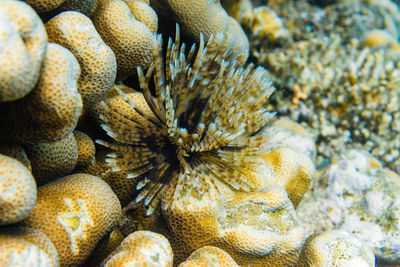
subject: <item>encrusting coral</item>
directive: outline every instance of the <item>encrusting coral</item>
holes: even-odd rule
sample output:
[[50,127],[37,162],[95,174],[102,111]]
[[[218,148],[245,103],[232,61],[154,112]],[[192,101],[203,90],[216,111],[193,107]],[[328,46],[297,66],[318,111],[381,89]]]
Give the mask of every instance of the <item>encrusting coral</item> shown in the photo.
[[178,267],[206,267],[211,265],[217,267],[221,266],[228,267],[237,267],[239,266],[228,253],[217,247],[209,246],[205,246],[198,249],[191,254],[185,261],[181,263]]
[[[225,47],[225,39],[219,34],[205,45],[202,38],[196,55],[192,46],[187,59],[184,53],[184,45],[179,45],[179,30],[175,42],[169,41],[164,65],[161,36],[158,36],[154,51],[154,61],[146,75],[138,68],[140,83],[144,96],[154,115],[150,116],[140,110],[120,89],[120,93],[145,122],[126,117],[103,101],[105,111],[99,116],[103,123],[102,127],[114,141],[97,141],[113,151],[106,156],[111,172],[128,171],[127,178],[139,180],[136,189],[141,191],[135,201],[144,201],[150,215],[167,188],[165,184],[173,184],[175,188],[174,198],[179,197],[181,189],[190,183],[193,191],[199,193],[212,187],[214,179],[221,180],[232,188],[247,191],[255,187],[251,182],[251,176],[257,176],[258,165],[261,161],[257,159],[265,152],[261,145],[267,142],[266,138],[252,135],[265,126],[272,116],[263,106],[272,92],[273,88],[263,68],[255,68],[251,65],[245,68],[238,68],[236,63],[224,60],[230,55],[230,50]],[[149,80],[155,78],[155,99],[150,95]],[[203,173],[209,173],[211,181],[202,180]],[[194,59],[193,64],[188,63]]]
[[47,36],[42,22],[39,17],[30,6],[21,1],[1,1],[0,4],[0,94],[0,102],[17,100],[28,94],[34,87],[38,79],[41,66],[45,55],[47,44]]

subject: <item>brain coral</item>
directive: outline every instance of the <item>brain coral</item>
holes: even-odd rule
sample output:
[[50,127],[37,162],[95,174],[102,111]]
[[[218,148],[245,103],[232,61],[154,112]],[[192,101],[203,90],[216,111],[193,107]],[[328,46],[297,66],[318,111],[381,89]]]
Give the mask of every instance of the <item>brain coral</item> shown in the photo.
[[13,101],[23,97],[31,91],[35,85],[39,76],[39,71],[45,55],[47,43],[47,36],[42,21],[32,8],[28,5],[21,1],[1,1],[0,6],[0,102],[9,101]]
[[[267,140],[261,136],[252,136],[269,121],[273,115],[262,107],[274,90],[263,68],[255,68],[251,65],[245,68],[238,68],[236,63],[224,60],[229,54],[223,53],[225,40],[222,35],[217,35],[205,45],[202,39],[196,56],[193,48],[187,58],[182,51],[177,33],[177,40],[168,44],[166,64],[162,63],[162,46],[161,35],[156,40],[154,52],[154,63],[145,76],[139,68],[139,78],[144,97],[152,112],[151,116],[144,112],[120,90],[125,101],[145,120],[140,121],[124,116],[124,113],[103,102],[105,109],[99,116],[103,123],[102,127],[114,141],[97,141],[112,150],[106,161],[113,172],[123,172],[128,171],[127,178],[140,180],[136,188],[141,191],[135,200],[144,202],[150,215],[165,191],[165,184],[173,184],[176,189],[176,196],[185,184],[193,179],[192,186],[193,192],[207,191],[212,184],[203,183],[193,177],[202,177],[204,173],[209,173],[213,180],[220,180],[237,190],[248,190],[255,187],[248,176],[256,175],[264,150],[262,146]],[[156,98],[150,96],[149,81],[154,77]],[[193,66],[189,63],[194,59]]]
[[78,90],[81,95],[85,105],[89,105],[98,101],[106,95],[115,81],[117,68],[115,56],[111,48],[106,45],[101,38],[90,19],[81,13],[73,11],[65,11],[50,20],[46,23],[46,30],[48,35],[49,41],[57,43],[70,50],[78,60],[81,70],[81,74],[78,80]]
[[58,252],[61,266],[81,264],[89,255],[97,243],[114,225],[118,221],[121,211],[121,207],[117,197],[106,183],[99,178],[88,174],[79,173],[64,177],[39,188],[38,193],[37,203],[34,209],[30,215],[23,223],[27,226],[40,230],[48,236],[54,244]]
[[73,54],[65,48],[57,44],[49,43],[47,49],[45,58],[43,63],[39,80],[36,86],[29,95],[19,100],[0,104],[0,138],[23,143],[37,143],[52,142],[66,137],[76,126],[82,110],[82,100],[77,88],[77,83],[80,73],[80,68],[78,63]]

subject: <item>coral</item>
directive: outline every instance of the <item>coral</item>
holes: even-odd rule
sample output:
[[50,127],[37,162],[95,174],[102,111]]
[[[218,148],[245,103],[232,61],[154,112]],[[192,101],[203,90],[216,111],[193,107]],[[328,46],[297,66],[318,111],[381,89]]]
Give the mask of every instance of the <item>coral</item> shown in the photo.
[[303,247],[299,260],[296,266],[298,267],[315,266],[358,266],[371,267],[375,266],[375,257],[371,249],[360,240],[351,234],[343,231],[335,230],[331,230],[310,236]]
[[26,2],[30,4],[37,12],[44,12],[55,11],[72,10],[77,11],[89,16],[97,8],[101,1],[102,0],[45,0],[26,0]]
[[374,250],[375,255],[379,261],[398,262],[400,258],[399,250],[400,230],[400,200],[399,196],[400,184],[399,175],[381,166],[378,161],[365,151],[355,150],[349,150],[342,153],[338,159],[332,161],[323,171],[313,190],[306,194],[296,211],[299,217],[309,234],[325,230],[339,229],[354,234],[368,246]]
[[148,231],[137,231],[126,237],[122,242],[103,262],[101,266],[105,266],[109,267],[116,266],[159,266],[172,267],[173,261],[173,256],[171,247],[167,239],[163,235]]
[[226,11],[231,16],[239,22],[242,23],[243,18],[249,13],[247,12],[252,12],[253,8],[253,5],[251,0],[221,0],[221,4]]
[[362,47],[363,46],[367,46],[371,48],[373,48],[377,46],[386,46],[398,44],[398,42],[395,38],[395,37],[391,35],[388,31],[380,29],[375,29],[365,33],[365,34],[361,42]]
[[39,231],[34,229],[23,227],[14,227],[0,228],[0,266],[27,266],[38,267],[40,266],[59,267],[59,261],[56,249],[48,237]]
[[36,202],[37,194],[36,184],[34,178],[30,172],[22,163],[17,160],[4,155],[0,155],[0,225],[15,223],[27,217],[34,207]]
[[80,73],[80,68],[77,61],[71,52],[57,44],[49,43],[47,49],[40,76],[38,83],[29,95],[22,99],[13,102],[0,104],[0,138],[6,140],[24,143],[37,143],[52,142],[66,137],[75,127],[82,110],[82,100],[77,88],[77,83]]
[[73,133],[70,133],[68,136],[58,141],[50,143],[42,143],[25,145],[29,159],[31,160],[32,172],[38,185],[40,186],[70,173],[74,169],[78,159],[78,147]]
[[78,156],[77,160],[76,165],[75,167],[80,169],[88,165],[94,161],[95,160],[95,156],[96,150],[93,140],[85,133],[80,131],[75,130],[73,133],[77,144]]
[[27,226],[41,231],[47,235],[54,244],[58,252],[60,260],[60,264],[64,266],[69,265],[82,264],[89,255],[97,243],[118,221],[121,211],[121,207],[117,197],[106,183],[99,178],[88,174],[79,173],[67,176],[45,185],[38,189],[37,203],[34,209],[30,215],[23,223]]
[[399,130],[399,115],[397,105],[400,95],[397,89],[400,85],[399,72],[400,54],[389,46],[372,49],[361,45],[362,38],[371,31],[378,28],[389,33],[396,39],[398,35],[391,25],[400,23],[396,9],[391,10],[375,1],[349,1],[328,6],[323,9],[300,0],[301,1],[272,1],[268,3],[278,14],[291,34],[290,38],[275,46],[267,45],[258,39],[253,42],[253,51],[258,63],[266,67],[277,87],[283,89],[278,92],[275,105],[279,114],[288,116],[292,119],[308,125],[318,136],[318,152],[317,165],[321,164],[343,149],[353,147],[366,148],[388,166],[393,167],[395,159],[399,157],[400,144],[398,140]]
[[[150,8],[145,9],[147,13],[144,13],[143,3],[139,4],[134,3],[129,5],[121,0],[113,0],[109,1],[104,1],[97,11],[94,12],[93,22],[97,30],[106,44],[114,51],[117,61],[117,75],[119,79],[123,79],[130,75],[135,74],[137,67],[146,68],[152,63],[152,54],[154,38],[154,34],[150,28],[143,22],[138,19],[141,18],[145,19],[145,22],[154,25],[156,17]],[[136,10],[132,8],[138,8],[139,18],[134,17]]]
[[82,97],[83,102],[87,106],[101,100],[109,91],[115,80],[117,68],[115,56],[111,48],[106,45],[101,38],[90,19],[81,13],[73,11],[65,11],[50,20],[46,24],[46,29],[49,41],[57,43],[70,50],[79,62],[81,70],[81,74],[78,80],[78,90]]
[[[234,193],[224,186],[216,186],[214,190],[201,193],[193,194],[188,186],[182,190],[180,197],[174,200],[174,193],[171,188],[167,191],[163,200],[167,206],[163,211],[168,223],[168,232],[176,261],[180,262],[196,249],[206,245],[216,246],[228,252],[239,265],[248,266],[286,266],[294,263],[299,255],[304,239],[304,229],[299,223],[292,204],[283,188],[276,186],[268,186],[257,192]],[[206,179],[211,177],[200,177]]]
[[185,261],[181,263],[178,267],[205,267],[210,266],[223,267],[221,266],[228,267],[237,267],[239,266],[228,253],[217,247],[209,246],[204,246],[194,251]]
[[22,163],[23,163],[26,168],[31,172],[31,170],[32,170],[30,161],[23,146],[18,144],[2,142],[1,144],[0,142],[0,154],[2,154],[13,158],[16,159]]
[[239,65],[243,65],[247,60],[249,53],[249,43],[247,37],[236,20],[229,16],[222,7],[219,0],[215,1],[204,0],[198,1],[170,0],[157,0],[152,2],[152,6],[154,7],[158,14],[163,14],[169,18],[176,18],[178,23],[182,26],[182,30],[197,40],[199,40],[200,33],[202,33],[207,41],[212,35],[219,33],[224,33],[226,36],[226,47],[235,51],[231,56],[231,59],[235,59]]
[[[214,179],[221,180],[236,190],[248,190],[255,187],[248,177],[259,175],[258,168],[264,151],[262,146],[267,140],[261,136],[251,136],[268,122],[272,115],[262,107],[273,90],[263,68],[253,68],[252,64],[246,68],[238,68],[235,62],[224,61],[224,45],[223,35],[218,35],[205,46],[202,40],[190,72],[188,73],[189,63],[195,55],[192,50],[187,59],[181,50],[178,40],[178,33],[176,43],[169,42],[165,73],[161,53],[162,41],[159,35],[154,52],[155,62],[145,76],[139,68],[139,78],[144,96],[154,115],[150,116],[143,112],[120,89],[120,93],[128,104],[146,120],[142,122],[126,116],[103,101],[105,111],[98,116],[103,122],[102,127],[114,141],[97,141],[112,150],[108,155],[106,161],[113,172],[128,172],[127,179],[140,179],[135,189],[141,190],[135,201],[144,200],[150,215],[165,191],[165,184],[176,184],[176,198],[180,195],[179,191],[184,184],[203,173],[210,173]],[[193,191],[201,192],[211,187],[200,180],[193,182]],[[148,81],[154,77],[156,84],[156,98],[151,98]]]
[[280,38],[287,38],[290,32],[285,28],[281,19],[274,10],[266,6],[261,6],[247,12],[244,16],[242,20],[242,24],[251,31],[251,35],[259,37],[268,39],[268,41],[274,42]]
[[42,22],[39,17],[30,6],[21,1],[1,1],[0,6],[0,102],[17,100],[28,94],[34,87],[38,79],[41,65],[44,58],[47,44],[47,36]]

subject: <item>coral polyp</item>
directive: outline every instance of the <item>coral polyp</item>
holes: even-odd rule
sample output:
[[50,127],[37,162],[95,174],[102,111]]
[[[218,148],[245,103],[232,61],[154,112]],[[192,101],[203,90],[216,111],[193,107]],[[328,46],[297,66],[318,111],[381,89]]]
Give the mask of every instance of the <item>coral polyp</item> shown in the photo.
[[113,140],[109,141],[97,140],[98,143],[112,150],[107,156],[107,161],[110,171],[118,172],[123,171],[128,173],[127,178],[138,179],[136,189],[140,191],[136,198],[137,202],[144,201],[148,215],[152,213],[168,185],[173,187],[175,199],[179,197],[183,187],[186,193],[202,194],[220,182],[229,186],[232,190],[248,191],[256,187],[251,181],[251,176],[256,174],[261,163],[259,156],[265,151],[266,137],[254,135],[266,125],[274,115],[263,107],[274,89],[263,68],[250,65],[244,68],[238,67],[235,60],[227,60],[235,52],[226,47],[226,37],[222,34],[213,35],[207,42],[201,36],[198,49],[193,45],[185,55],[185,44],[180,44],[178,30],[174,41],[170,38],[164,56],[161,34],[156,38],[153,55],[154,61],[145,75],[139,67],[138,72],[140,85],[143,95],[152,113],[146,112],[142,109],[126,94],[116,86],[118,92],[130,106],[137,117],[128,116],[103,100],[103,111],[99,117],[103,122],[102,127]]

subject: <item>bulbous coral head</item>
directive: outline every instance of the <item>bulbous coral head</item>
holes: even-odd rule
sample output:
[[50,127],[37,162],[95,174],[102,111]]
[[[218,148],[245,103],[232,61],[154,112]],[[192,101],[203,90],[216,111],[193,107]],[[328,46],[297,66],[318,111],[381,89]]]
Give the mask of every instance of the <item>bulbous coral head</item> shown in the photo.
[[[247,191],[255,187],[249,177],[255,175],[261,161],[259,156],[263,153],[262,145],[268,140],[264,137],[253,135],[268,123],[273,114],[262,108],[274,89],[263,68],[250,65],[245,68],[238,68],[236,62],[226,60],[233,52],[226,47],[226,42],[222,34],[218,34],[205,43],[202,36],[197,54],[194,45],[186,57],[184,44],[179,45],[179,30],[174,44],[170,38],[165,57],[162,54],[162,39],[160,34],[155,41],[154,61],[145,76],[139,67],[138,73],[143,95],[153,114],[143,111],[120,89],[120,93],[138,115],[134,117],[124,116],[124,112],[114,109],[107,101],[103,102],[104,111],[98,116],[103,122],[102,127],[114,141],[96,141],[111,149],[106,159],[112,172],[120,172],[129,171],[126,177],[138,179],[136,189],[140,191],[135,201],[144,201],[150,215],[165,191],[166,183],[175,187],[175,196],[179,198],[180,190],[184,184],[191,184],[191,189],[195,195],[209,190],[215,180],[219,180],[228,185],[233,189]],[[150,92],[150,82],[154,78],[154,98]],[[211,177],[209,182],[200,177]]]

